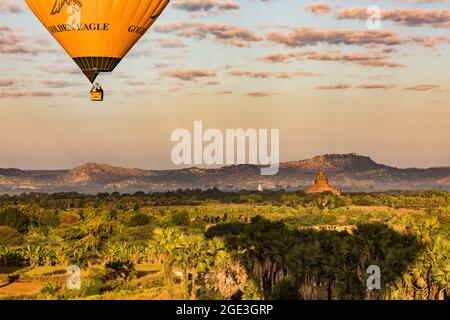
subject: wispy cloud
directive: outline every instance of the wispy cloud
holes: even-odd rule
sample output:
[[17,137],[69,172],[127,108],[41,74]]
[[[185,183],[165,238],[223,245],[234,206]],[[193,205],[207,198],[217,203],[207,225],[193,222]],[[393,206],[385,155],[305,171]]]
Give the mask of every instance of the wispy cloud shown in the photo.
[[256,91],[252,92],[248,92],[243,94],[245,96],[251,97],[254,98],[259,98],[270,97],[274,95],[275,95],[275,93],[267,91]]
[[314,76],[318,74],[299,71],[300,72],[281,72],[283,71],[275,72],[253,71],[245,71],[237,70],[235,71],[231,71],[229,74],[235,77],[246,77],[253,78],[266,79],[270,78],[285,79],[290,79],[294,77],[301,76]]
[[240,4],[238,2],[230,0],[175,0],[171,3],[174,8],[190,12],[201,12],[220,11],[237,10],[241,8]]
[[267,39],[272,42],[279,43],[291,48],[299,47],[312,46],[320,44],[329,44],[336,45],[340,44],[351,45],[361,45],[376,44],[392,46],[401,44],[403,42],[398,33],[387,30],[364,30],[336,29],[324,30],[316,28],[306,27],[300,27],[302,28],[297,28],[288,33],[272,32],[267,34]]
[[328,3],[322,2],[314,2],[316,3],[311,3],[305,6],[304,9],[313,13],[317,15],[319,15],[331,12],[332,10],[332,5]]
[[168,77],[175,78],[185,81],[192,81],[197,79],[198,78],[205,78],[214,77],[216,76],[216,72],[204,70],[172,70],[168,71],[160,72],[160,76],[164,77]]
[[24,8],[22,4],[18,4],[17,1],[5,0],[1,0],[0,3],[0,14],[12,14],[10,13],[16,14],[20,13],[24,11]]
[[258,59],[260,61],[272,63],[285,63],[290,62],[293,60],[302,60],[325,61],[331,61],[343,63],[351,63],[367,67],[401,68],[406,66],[404,64],[387,61],[390,56],[384,53],[342,53],[339,51],[334,52],[300,51],[295,52],[283,53],[276,53],[264,56]]
[[[402,8],[398,9],[389,9],[381,11],[381,19],[385,21],[391,21],[403,25],[414,27],[418,27],[427,26],[435,28],[450,28],[450,10],[436,10],[414,9],[407,9]],[[355,19],[366,20],[370,17],[371,13],[367,11],[367,8],[359,7],[347,8],[342,10],[336,14],[336,19]]]
[[402,90],[409,91],[417,91],[421,92],[428,91],[436,90],[440,88],[440,85],[424,84],[418,84],[420,85],[415,85],[406,87]]
[[225,44],[240,47],[247,47],[254,42],[259,42],[263,40],[263,38],[254,32],[244,28],[226,24],[199,22],[175,22],[171,23],[161,24],[154,28],[157,33],[172,33],[182,37],[190,37],[199,39],[203,39],[210,36],[215,40]]
[[347,84],[343,83],[338,83],[334,84],[330,84],[322,85],[318,87],[317,88],[317,89],[322,90],[342,90],[352,88],[352,85]]

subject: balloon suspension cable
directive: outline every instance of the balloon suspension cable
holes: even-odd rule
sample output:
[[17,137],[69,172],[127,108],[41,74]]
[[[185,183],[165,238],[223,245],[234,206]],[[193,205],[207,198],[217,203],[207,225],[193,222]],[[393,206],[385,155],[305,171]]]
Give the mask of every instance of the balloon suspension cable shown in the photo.
[[99,74],[100,73],[96,70],[83,70],[83,72],[85,75],[89,80],[93,85],[95,81]]

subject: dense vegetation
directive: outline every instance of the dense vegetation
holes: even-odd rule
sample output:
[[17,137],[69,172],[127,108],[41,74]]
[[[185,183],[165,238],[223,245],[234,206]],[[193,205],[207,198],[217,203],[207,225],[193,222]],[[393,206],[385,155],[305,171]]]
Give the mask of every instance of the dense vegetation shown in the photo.
[[[141,192],[131,195],[112,194],[84,195],[75,193],[0,195],[0,298],[81,299],[143,298],[188,299],[450,299],[450,193],[440,191],[345,194],[338,198],[331,194],[309,195],[299,192],[224,193],[218,190],[182,190],[175,192],[148,194]],[[70,264],[82,268],[82,285],[80,290],[68,290],[66,284],[67,275],[65,271]],[[7,295],[1,289],[20,281],[40,284],[37,292]],[[379,265],[382,275],[382,290],[367,290],[368,265]]]

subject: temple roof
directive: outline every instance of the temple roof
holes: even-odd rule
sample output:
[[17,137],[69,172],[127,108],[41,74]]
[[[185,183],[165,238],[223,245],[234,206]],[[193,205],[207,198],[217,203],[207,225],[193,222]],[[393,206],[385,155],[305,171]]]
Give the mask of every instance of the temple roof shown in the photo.
[[314,185],[311,186],[306,189],[306,193],[310,194],[314,193],[318,193],[331,192],[336,195],[340,195],[341,193],[339,190],[330,184],[326,175],[324,172],[318,172],[320,173],[316,176]]

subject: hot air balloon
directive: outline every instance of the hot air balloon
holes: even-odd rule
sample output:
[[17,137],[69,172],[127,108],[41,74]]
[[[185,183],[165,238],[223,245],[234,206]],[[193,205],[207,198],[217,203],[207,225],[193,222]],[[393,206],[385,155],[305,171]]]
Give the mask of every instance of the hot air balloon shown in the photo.
[[[170,0],[25,0],[29,7],[40,21],[70,56],[93,85],[98,75],[103,72],[111,72],[152,25],[164,10]],[[96,84],[91,89],[91,101],[103,101],[103,91],[100,85]]]

